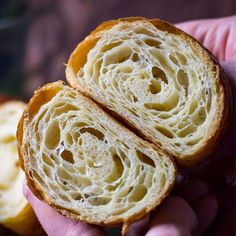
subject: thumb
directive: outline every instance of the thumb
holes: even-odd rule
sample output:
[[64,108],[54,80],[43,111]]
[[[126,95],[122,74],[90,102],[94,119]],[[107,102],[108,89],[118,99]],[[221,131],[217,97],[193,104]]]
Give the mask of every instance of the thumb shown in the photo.
[[78,235],[83,236],[105,236],[105,235],[102,230],[101,230],[97,227],[79,222],[65,217],[60,214],[49,206],[35,197],[26,184],[24,184],[23,191],[25,196],[32,207],[39,221],[46,232],[49,236],[55,236],[53,235],[62,236],[68,236],[66,235],[74,236]]

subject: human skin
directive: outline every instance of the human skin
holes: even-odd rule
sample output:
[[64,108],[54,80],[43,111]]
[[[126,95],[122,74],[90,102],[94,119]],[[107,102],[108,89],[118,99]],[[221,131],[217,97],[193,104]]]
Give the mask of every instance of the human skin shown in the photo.
[[[217,203],[215,199],[209,195],[207,187],[202,181],[194,181],[187,184],[179,189],[176,194],[180,196],[171,196],[154,212],[149,216],[142,220],[130,226],[127,236],[144,235],[146,231],[148,236],[152,236],[156,235],[165,236],[190,236],[193,231],[198,235],[206,229],[213,220],[217,212]],[[70,219],[63,216],[51,208],[51,207],[37,199],[30,190],[26,184],[24,187],[24,194],[33,208],[43,228],[49,236],[103,236],[107,235],[103,229],[93,225],[85,224]]]
[[[187,184],[176,191],[175,196],[171,196],[155,211],[149,216],[142,220],[130,226],[127,236],[141,235],[152,236],[156,235],[161,236],[180,236],[201,235],[207,229],[214,219],[217,213],[218,206],[214,197],[210,196],[206,184],[197,180]],[[194,21],[177,24],[176,26],[182,29],[194,37],[213,53],[218,59],[230,80],[232,89],[234,96],[236,85],[236,15],[234,16],[210,20],[204,20]],[[61,215],[44,203],[38,200],[25,184],[24,189],[25,195],[29,202],[32,206],[43,228],[49,236],[57,235],[58,236],[73,236],[77,235],[82,236],[105,236],[106,234],[102,228],[92,225],[85,224],[68,219]],[[221,143],[227,142],[227,139],[222,139]],[[224,155],[223,150],[220,155]]]

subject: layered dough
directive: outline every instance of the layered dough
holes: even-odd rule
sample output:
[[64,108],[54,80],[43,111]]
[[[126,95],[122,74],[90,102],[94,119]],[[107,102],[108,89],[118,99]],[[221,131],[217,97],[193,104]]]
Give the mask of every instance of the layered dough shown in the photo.
[[44,86],[39,90],[31,100],[18,128],[18,137],[22,164],[26,173],[29,186],[36,195],[53,206],[64,215],[90,223],[102,225],[129,224],[139,219],[160,203],[170,190],[175,178],[175,169],[171,159],[151,144],[145,142],[112,118],[93,102],[75,90],[58,82]]
[[[24,172],[21,170],[18,159],[16,133],[18,121],[19,121],[25,107],[25,103],[14,101],[10,101],[0,105],[0,174],[0,223],[14,231],[20,234],[26,234],[30,233],[33,236],[32,227],[35,227],[36,223],[37,222],[32,210],[29,205],[22,192],[23,184],[25,177]],[[37,230],[34,228],[34,232]]]
[[17,134],[21,164],[26,174],[28,185],[36,196],[49,204],[64,215],[88,223],[109,226],[123,224],[123,233],[127,232],[127,226],[143,217],[158,205],[168,195],[175,180],[175,167],[170,156],[174,156],[180,165],[193,165],[208,155],[213,150],[226,126],[229,113],[230,90],[223,72],[211,54],[190,36],[166,22],[156,19],[152,20],[136,17],[104,22],[79,44],[70,57],[66,70],[67,79],[73,88],[66,86],[61,82],[50,83],[38,90],[30,101],[19,123]]
[[225,93],[225,82],[219,68],[204,49],[188,35],[169,24],[160,20],[149,20],[142,18],[127,18],[119,20],[107,22],[101,25],[82,42],[78,46],[72,54],[67,67],[67,78],[71,85],[77,88],[95,100],[116,113],[129,125],[133,126],[136,131],[175,157],[180,164],[193,164],[209,154],[215,145],[218,135],[224,126],[225,118],[228,114],[228,99]]

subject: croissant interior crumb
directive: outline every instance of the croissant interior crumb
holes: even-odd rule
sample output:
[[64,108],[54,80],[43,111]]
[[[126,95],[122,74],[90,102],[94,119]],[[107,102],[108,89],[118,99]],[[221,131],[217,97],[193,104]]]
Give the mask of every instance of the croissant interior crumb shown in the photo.
[[161,141],[165,149],[180,157],[195,151],[205,142],[206,133],[209,133],[209,128],[214,122],[217,112],[216,82],[213,74],[207,67],[200,52],[196,50],[179,36],[163,31],[159,30],[150,23],[142,21],[136,21],[134,22],[121,22],[111,28],[101,35],[95,46],[89,51],[85,65],[78,71],[76,83],[95,99],[107,105],[122,116],[125,117],[139,128],[145,130],[151,134],[153,139]]
[[174,167],[170,159],[161,154],[151,147],[144,145],[142,140],[122,128],[107,115],[99,109],[90,105],[84,97],[68,87],[63,87],[52,99],[40,107],[39,111],[30,120],[24,135],[23,144],[25,162],[30,176],[45,193],[51,202],[64,209],[70,210],[84,219],[95,219],[97,223],[107,221],[115,218],[118,222],[128,218],[146,208],[169,190],[174,178]]
[[20,168],[18,162],[17,143],[15,135],[18,121],[19,121],[24,109],[24,103],[13,101],[15,102],[10,101],[0,105],[0,223],[5,223],[6,221],[15,217],[23,210],[27,203],[22,191],[22,186],[25,178],[24,173]]

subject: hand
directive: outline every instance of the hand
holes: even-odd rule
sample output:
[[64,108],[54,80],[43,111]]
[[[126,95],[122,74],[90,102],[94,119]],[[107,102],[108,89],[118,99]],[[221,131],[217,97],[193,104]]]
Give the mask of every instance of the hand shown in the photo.
[[38,219],[46,233],[50,236],[104,236],[104,234],[102,230],[94,226],[81,223],[82,222],[74,221],[72,220],[63,216],[54,210],[49,206],[35,197],[26,184],[25,183],[23,190],[24,193],[29,202],[33,209]]
[[140,221],[130,226],[128,236],[142,235],[151,236],[183,236],[200,235],[207,229],[214,219],[217,213],[218,206],[216,201],[214,197],[210,196],[207,187],[203,182],[195,180],[186,184],[179,189],[175,191],[175,196],[169,198],[155,211],[151,215],[145,225],[140,225]]
[[208,20],[201,20],[193,21],[182,23],[177,24],[176,26],[191,35],[195,38],[213,53],[218,59],[228,76],[231,78],[234,85],[234,90],[236,87],[236,40],[235,42],[236,36],[236,15],[228,17]]
[[[206,185],[200,181],[196,181],[183,186],[177,193],[178,196],[168,198],[161,206],[158,210],[139,222],[137,222],[130,226],[127,236],[144,235],[146,231],[148,236],[152,236],[156,235],[163,236],[190,236],[192,231],[196,235],[200,235],[209,225],[213,220],[217,212],[217,201],[212,197],[208,196],[208,191]],[[26,185],[24,187],[24,194],[33,208],[43,228],[49,236],[106,236],[105,231],[101,228],[93,225],[83,224],[84,223],[74,221],[59,214],[49,206],[36,198]]]
[[[195,181],[183,186],[177,193],[178,196],[170,197],[153,213],[148,217],[130,226],[127,236],[142,235],[146,233],[147,236],[157,235],[162,236],[180,236],[201,235],[208,227],[215,218],[217,211],[217,203],[214,197],[209,196],[206,185],[200,181]],[[235,41],[236,35],[236,16],[213,20],[204,20],[189,22],[176,25],[190,34],[198,40],[216,56],[233,84],[233,94],[236,87],[236,45]],[[78,222],[72,220],[64,217],[42,202],[37,199],[32,193],[26,185],[24,191],[29,202],[32,206],[41,224],[49,236],[57,235],[60,236],[68,235],[72,236],[76,235],[85,236],[106,236],[105,231],[99,227]],[[221,157],[228,150],[230,154],[235,146],[225,140],[225,144],[230,144],[229,148],[224,148],[224,152],[220,152]],[[235,129],[230,130],[234,132]]]
[[[235,102],[236,80],[236,15],[228,17],[208,20],[200,20],[181,23],[177,24],[176,26],[187,32],[195,38],[207,48],[216,56],[230,81],[233,100],[231,106],[230,121],[227,129],[219,144],[209,159],[212,162],[207,162],[199,167],[191,169],[191,175],[194,176],[203,177],[211,186],[215,184],[214,189],[218,191],[223,188],[226,189],[226,184],[230,184],[231,189],[235,189],[235,176],[230,172],[235,173],[235,130],[236,126],[235,121]],[[231,185],[227,179],[231,179]],[[225,201],[221,205],[225,206]],[[219,180],[222,182],[220,187]],[[211,168],[208,168],[210,164]],[[222,191],[220,193],[222,196]]]
[[217,224],[214,228],[215,235],[233,235],[235,231],[235,217],[234,219],[235,211],[235,186],[236,181],[235,174],[235,131],[236,127],[235,118],[235,101],[236,79],[236,14],[234,16],[210,20],[200,20],[177,24],[177,26],[193,36],[216,56],[228,77],[231,84],[233,99],[232,109],[230,114],[231,118],[227,129],[219,144],[208,160],[208,162],[189,171],[190,177],[195,177],[200,178],[207,182],[208,185],[215,194],[214,194],[221,207],[218,215],[217,216]]

